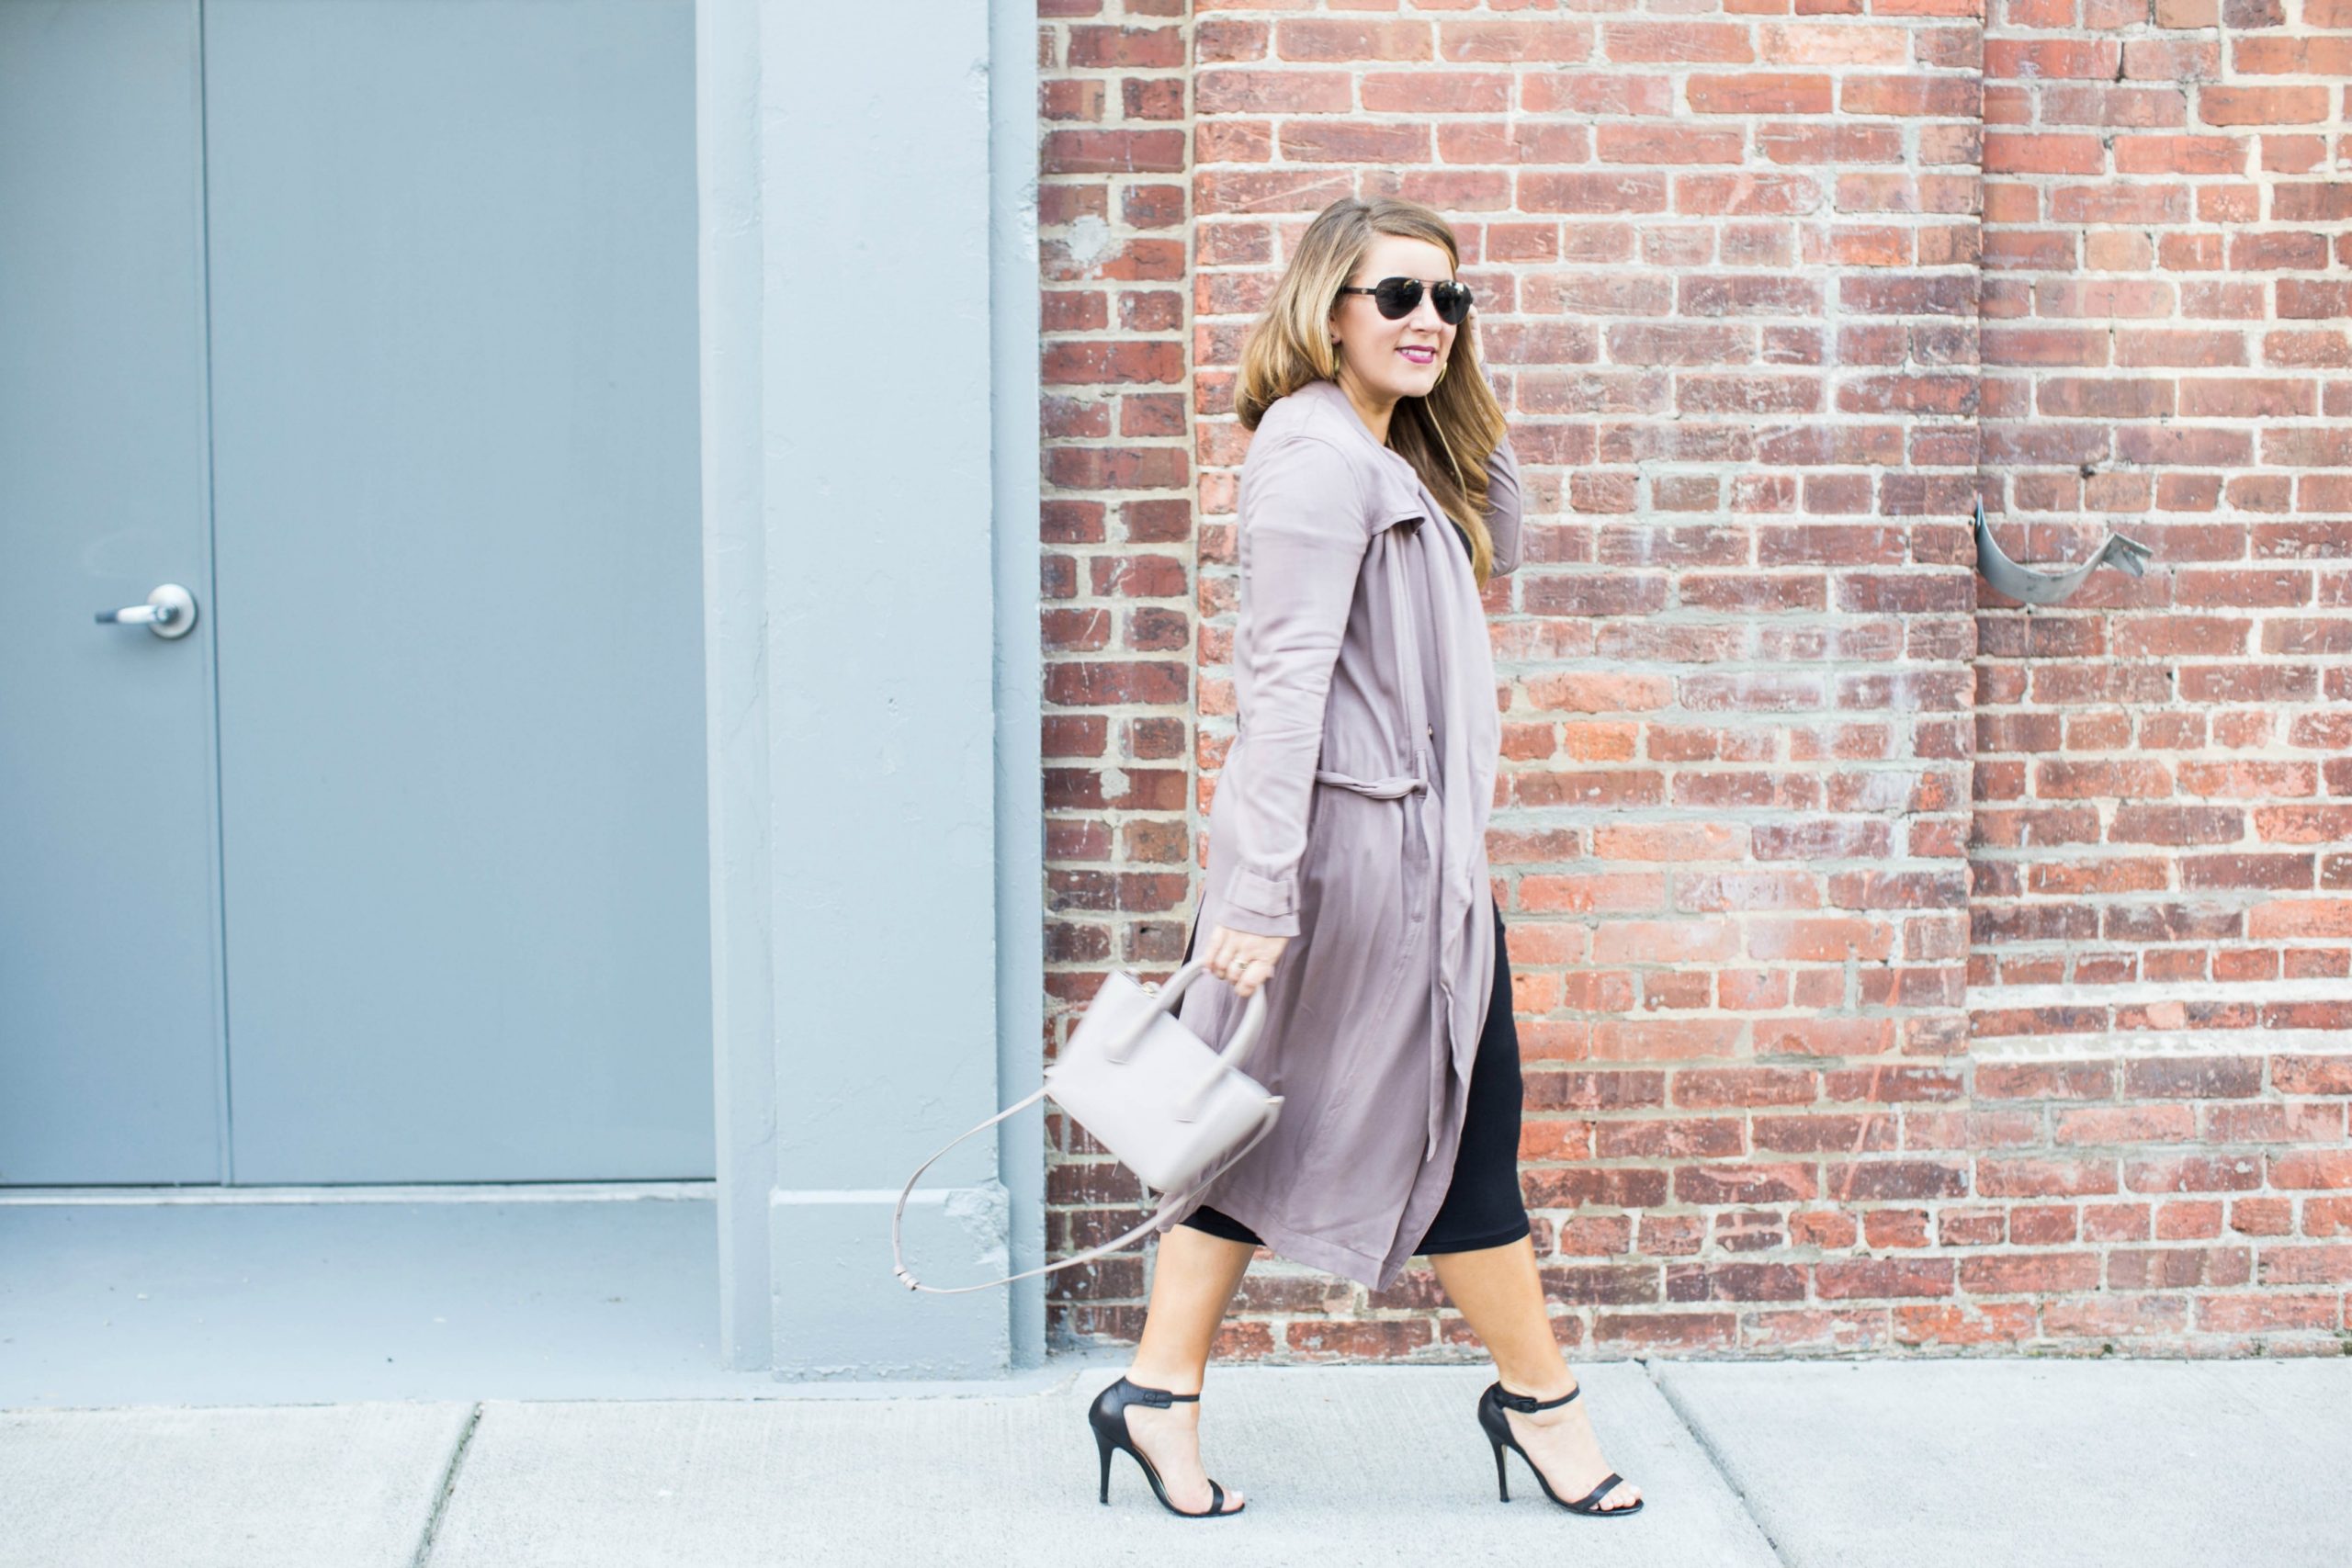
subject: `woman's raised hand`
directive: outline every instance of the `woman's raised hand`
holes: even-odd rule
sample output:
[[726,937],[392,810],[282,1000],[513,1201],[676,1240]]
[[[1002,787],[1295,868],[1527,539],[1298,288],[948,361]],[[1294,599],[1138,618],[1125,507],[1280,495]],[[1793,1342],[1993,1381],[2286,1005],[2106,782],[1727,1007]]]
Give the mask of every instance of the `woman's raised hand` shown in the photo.
[[1238,996],[1246,998],[1269,978],[1291,938],[1281,935],[1267,935],[1238,931],[1220,925],[1210,930],[1203,953],[1209,972],[1231,984]]

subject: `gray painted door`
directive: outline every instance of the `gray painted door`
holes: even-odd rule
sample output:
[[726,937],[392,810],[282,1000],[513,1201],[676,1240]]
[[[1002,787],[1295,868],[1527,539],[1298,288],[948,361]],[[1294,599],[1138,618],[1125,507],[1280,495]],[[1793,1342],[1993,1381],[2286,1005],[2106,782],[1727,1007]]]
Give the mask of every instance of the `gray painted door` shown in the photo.
[[[87,5],[0,0],[0,1182],[205,1182],[220,1179],[223,1060],[220,1048],[213,743],[196,14],[185,0]],[[140,626],[97,626],[94,612],[142,604],[161,583],[184,584],[198,600],[197,631],[168,642]]]
[[[89,621],[90,578],[58,585],[84,622],[22,653],[90,666],[55,707],[121,709],[103,659],[168,668],[199,729],[217,732],[217,827],[204,774],[190,807],[86,801],[32,852],[52,884],[74,883],[124,854],[122,816],[183,855],[175,909],[141,912],[157,949],[218,945],[210,972],[175,978],[107,923],[86,942],[53,930],[24,966],[84,977],[43,1015],[6,970],[0,1104],[47,1092],[72,1111],[36,1167],[14,1156],[19,1111],[6,1111],[0,1180],[351,1182],[701,1177],[712,1172],[695,400],[692,17],[689,0],[207,1],[200,52],[185,56],[178,155],[147,147],[158,188],[175,165],[203,243],[182,252],[209,342],[209,575],[199,448],[193,501],[149,501],[193,540],[199,630],[176,643]],[[218,985],[220,1025],[172,1044],[205,1099],[159,1082],[149,1097],[201,1133],[172,1168],[125,1138],[107,1079],[90,1073],[61,1089],[28,1067],[99,1036],[141,1088],[172,1034],[92,1011],[92,997],[178,1024]],[[16,788],[71,794],[55,719],[10,733],[8,820],[22,824]],[[11,136],[5,166],[37,187],[88,184],[87,144],[45,121],[45,162]],[[104,591],[131,604],[166,572],[115,544]],[[58,552],[80,567],[104,530],[87,520],[52,525]],[[0,887],[10,930],[49,918]],[[110,323],[122,299],[50,301]],[[9,245],[55,243],[0,212]],[[6,115],[29,116],[12,61]],[[130,1],[187,28],[187,6]],[[96,434],[111,462],[134,438]],[[204,429],[201,384],[181,416]],[[217,831],[218,896],[202,873]]]

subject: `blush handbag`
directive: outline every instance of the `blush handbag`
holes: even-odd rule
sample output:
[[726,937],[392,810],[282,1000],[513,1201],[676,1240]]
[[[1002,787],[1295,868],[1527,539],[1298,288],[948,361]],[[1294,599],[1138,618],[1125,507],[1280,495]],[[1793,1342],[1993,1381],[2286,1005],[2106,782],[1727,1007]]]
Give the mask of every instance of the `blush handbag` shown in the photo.
[[[1239,1069],[1261,1030],[1266,1005],[1262,987],[1249,998],[1240,1021],[1222,1054],[1216,1051],[1174,1017],[1173,1007],[1207,964],[1204,957],[1183,964],[1162,987],[1143,984],[1123,971],[1109,974],[1035,1093],[956,1137],[920,1166],[903,1188],[892,1218],[893,1273],[911,1290],[950,1294],[982,1290],[1080,1264],[1124,1247],[1159,1224],[1247,1154],[1275,1124],[1283,1097],[1271,1094]],[[982,1284],[944,1288],[919,1283],[904,1265],[901,1240],[903,1212],[917,1182],[928,1168],[959,1143],[1048,1096],[1153,1190],[1169,1194],[1149,1219],[1114,1240],[1057,1262]]]

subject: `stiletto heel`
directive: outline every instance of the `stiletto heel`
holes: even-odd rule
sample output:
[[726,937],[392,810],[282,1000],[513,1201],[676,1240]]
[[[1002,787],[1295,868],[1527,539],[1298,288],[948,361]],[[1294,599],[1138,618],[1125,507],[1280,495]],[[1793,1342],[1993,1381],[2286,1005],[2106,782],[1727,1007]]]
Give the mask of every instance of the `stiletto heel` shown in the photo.
[[1581,1393],[1580,1386],[1555,1399],[1539,1402],[1531,1396],[1508,1393],[1497,1381],[1481,1394],[1476,1411],[1479,1424],[1494,1449],[1501,1501],[1509,1501],[1503,1449],[1508,1446],[1525,1459],[1547,1498],[1574,1513],[1589,1517],[1612,1517],[1637,1514],[1645,1505],[1645,1498],[1623,1508],[1603,1508],[1599,1505],[1606,1494],[1623,1482],[1622,1476],[1613,1472],[1582,1498],[1571,1501],[1555,1494],[1544,1473],[1510,1429],[1505,1409],[1531,1413],[1567,1404]]
[[1212,1496],[1209,1509],[1200,1513],[1177,1508],[1169,1499],[1158,1470],[1135,1444],[1127,1428],[1126,1408],[1135,1404],[1164,1409],[1178,1402],[1196,1402],[1200,1396],[1142,1387],[1123,1376],[1097,1395],[1089,1411],[1089,1423],[1094,1434],[1101,1461],[1101,1500],[1105,1506],[1113,1450],[1127,1450],[1142,1469],[1161,1506],[1181,1517],[1198,1518],[1227,1517],[1246,1511],[1246,1506],[1227,1509],[1221,1483],[1210,1479]]

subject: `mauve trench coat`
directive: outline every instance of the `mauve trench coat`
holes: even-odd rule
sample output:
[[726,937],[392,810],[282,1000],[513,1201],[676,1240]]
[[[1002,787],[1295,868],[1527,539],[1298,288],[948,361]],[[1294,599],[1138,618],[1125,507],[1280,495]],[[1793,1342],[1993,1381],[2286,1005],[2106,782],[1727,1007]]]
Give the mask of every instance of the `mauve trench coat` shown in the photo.
[[[1318,379],[1275,401],[1263,414],[1241,468],[1238,502],[1239,605],[1232,653],[1238,725],[1213,796],[1195,957],[1214,927],[1292,937],[1263,989],[1267,1020],[1244,1070],[1285,1100],[1276,1125],[1248,1155],[1158,1228],[1163,1233],[1204,1202],[1254,1230],[1276,1254],[1384,1290],[1401,1273],[1446,1195],[1459,1145],[1470,1075],[1492,987],[1495,934],[1485,835],[1499,758],[1500,723],[1489,636],[1472,563],[1454,527],[1405,457],[1375,438],[1336,383]],[[1518,565],[1521,506],[1517,461],[1505,442],[1487,463],[1496,575]],[[1177,1016],[1215,1047],[1227,1042],[1243,1007],[1229,987],[1205,976],[1185,991]],[[1401,598],[1419,649],[1422,699],[1409,701],[1396,609]]]

